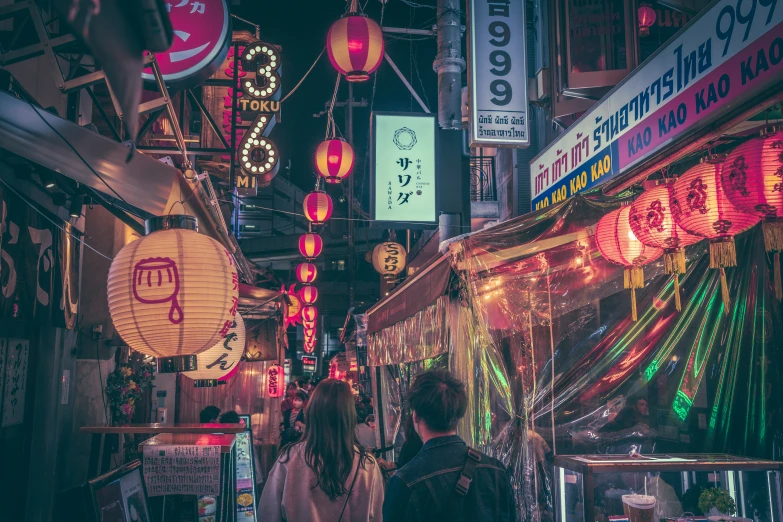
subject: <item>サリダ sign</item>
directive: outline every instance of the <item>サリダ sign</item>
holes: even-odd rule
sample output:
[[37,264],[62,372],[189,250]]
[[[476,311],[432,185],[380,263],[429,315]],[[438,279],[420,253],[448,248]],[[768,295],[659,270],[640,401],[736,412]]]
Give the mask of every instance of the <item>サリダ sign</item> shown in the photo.
[[687,28],[606,96],[531,162],[532,207],[538,210],[606,181],[638,165],[653,153],[672,143],[685,132],[708,126],[736,102],[747,99],[767,88],[783,76],[783,7],[774,0],[725,0],[716,3],[692,22]]

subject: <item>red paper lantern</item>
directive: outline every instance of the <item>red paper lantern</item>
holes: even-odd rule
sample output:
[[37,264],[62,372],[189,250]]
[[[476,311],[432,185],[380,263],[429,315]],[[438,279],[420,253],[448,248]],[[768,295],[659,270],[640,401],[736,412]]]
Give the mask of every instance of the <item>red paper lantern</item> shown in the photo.
[[668,183],[644,192],[630,205],[629,224],[636,238],[647,246],[663,249],[664,255],[664,271],[668,274],[674,274],[675,300],[677,310],[681,311],[681,305],[678,274],[684,274],[686,270],[684,248],[701,241],[701,237],[687,233],[674,221],[670,201],[670,195],[674,183]]
[[299,250],[301,255],[309,261],[311,261],[320,255],[323,249],[323,240],[318,234],[310,233],[306,233],[299,238]]
[[314,336],[316,332],[316,328],[304,328],[303,330],[305,338],[309,338]]
[[310,320],[303,317],[302,318],[302,323],[304,328],[308,329],[312,329],[316,328],[316,324],[315,319]]
[[300,292],[300,298],[302,302],[306,305],[313,305],[316,301],[318,297],[318,291],[316,287],[312,286],[304,286]]
[[624,287],[631,290],[632,298],[632,319],[637,321],[637,312],[635,290],[644,287],[643,265],[651,263],[663,254],[662,249],[643,244],[635,235],[629,224],[630,206],[624,206],[607,214],[600,219],[596,227],[595,238],[599,249],[603,257],[611,262],[624,266]]
[[312,354],[315,350],[315,348],[316,342],[314,338],[311,342],[305,341],[303,346],[304,348],[305,353]]
[[368,80],[370,75],[380,66],[384,55],[384,45],[382,31],[378,24],[363,14],[352,12],[345,15],[334,23],[330,28],[327,37],[327,51],[332,65],[351,82],[360,82]]
[[336,184],[340,183],[343,179],[351,173],[354,165],[354,152],[352,147],[344,140],[340,138],[332,138],[320,143],[317,149],[315,158],[316,169],[320,175],[324,178],[327,183]]
[[278,398],[283,396],[285,391],[285,384],[284,369],[279,365],[272,365],[267,370],[267,395],[271,398]]
[[303,320],[314,323],[317,318],[318,314],[317,309],[313,306],[305,306],[302,310],[302,314]]
[[783,249],[783,131],[765,132],[759,137],[749,140],[735,149],[728,157],[721,171],[721,178],[725,195],[739,210],[762,218],[762,228],[766,252],[774,252],[774,270],[775,290],[777,299],[783,299],[783,285],[781,284],[780,253]]
[[317,274],[317,269],[315,265],[311,263],[300,263],[297,267],[296,272],[298,280],[303,284],[310,284],[314,282],[316,278]]
[[650,29],[655,23],[657,18],[656,11],[649,5],[644,3],[639,6],[637,13],[638,14],[639,34],[641,37],[645,37],[649,35]]
[[333,206],[332,201],[329,195],[322,191],[317,190],[305,196],[303,204],[304,213],[306,218],[315,225],[322,225],[331,217]]
[[736,252],[734,236],[750,228],[759,222],[759,216],[743,213],[729,201],[724,191],[721,174],[724,164],[714,158],[707,158],[698,165],[694,166],[675,181],[670,197],[674,219],[683,229],[692,234],[708,238],[710,245],[710,268],[716,268],[720,270],[722,293],[724,304],[724,313],[728,314],[728,307],[730,303],[725,272],[724,268],[736,266]]

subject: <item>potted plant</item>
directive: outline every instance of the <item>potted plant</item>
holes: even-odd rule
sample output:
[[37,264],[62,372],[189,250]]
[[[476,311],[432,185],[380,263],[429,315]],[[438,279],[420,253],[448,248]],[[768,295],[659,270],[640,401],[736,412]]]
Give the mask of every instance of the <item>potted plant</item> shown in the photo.
[[737,513],[736,505],[734,500],[725,489],[712,487],[704,490],[699,497],[698,508],[707,516],[711,516],[720,515],[725,517],[732,516]]
[[135,411],[137,402],[141,399],[145,390],[151,387],[154,379],[154,370],[152,365],[148,363],[142,363],[135,368],[127,364],[119,364],[114,371],[107,377],[106,394],[110,408],[113,425],[131,424]]

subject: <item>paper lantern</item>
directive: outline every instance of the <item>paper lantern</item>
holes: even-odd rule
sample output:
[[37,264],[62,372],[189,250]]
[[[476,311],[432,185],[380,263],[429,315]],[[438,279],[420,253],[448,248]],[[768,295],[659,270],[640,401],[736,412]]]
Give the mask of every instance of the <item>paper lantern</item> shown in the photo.
[[318,296],[318,291],[316,287],[312,286],[304,286],[300,292],[300,298],[302,302],[306,305],[310,305],[314,304],[317,300]]
[[147,234],[125,246],[116,256],[110,266],[107,285],[109,310],[116,330],[126,344],[133,349],[150,356],[163,357],[200,353],[214,346],[232,327],[238,306],[239,280],[233,257],[219,242],[197,232],[197,221],[193,216],[172,215],[148,220],[145,225]]
[[692,234],[708,238],[710,245],[710,268],[719,269],[724,307],[724,313],[728,314],[728,308],[730,303],[725,268],[736,266],[736,252],[734,236],[752,227],[760,220],[759,216],[743,213],[732,204],[725,194],[721,177],[721,169],[725,166],[715,158],[708,158],[687,171],[674,183],[670,198],[674,219],[683,229]]
[[303,328],[304,338],[311,338],[315,336],[316,332],[316,328]]
[[783,131],[765,131],[761,136],[750,140],[736,148],[727,158],[721,171],[722,186],[725,194],[735,207],[744,212],[762,218],[762,229],[766,252],[773,252],[774,286],[777,300],[783,299],[783,285],[781,281],[780,253],[783,249]]
[[310,233],[306,233],[299,238],[299,251],[302,256],[309,261],[311,261],[319,256],[323,250],[323,240],[318,234]]
[[311,354],[315,351],[316,341],[314,340],[311,342],[305,341],[304,345],[303,346],[305,353],[310,354]]
[[194,381],[194,387],[214,386],[219,384],[223,384],[236,372],[245,349],[246,334],[245,325],[241,316],[238,312],[235,317],[234,324],[227,334],[213,347],[196,355],[197,365],[198,370],[181,372],[183,375]]
[[403,246],[394,242],[385,242],[378,245],[373,249],[372,260],[373,265],[376,271],[385,277],[385,279],[393,279],[395,276],[403,271],[406,265],[406,252]]
[[301,320],[301,309],[302,305],[294,284],[287,290],[284,284],[281,288],[280,293],[287,296],[289,303],[286,309],[285,325],[286,327],[292,324],[295,324]]
[[276,364],[271,366],[267,370],[267,396],[271,398],[278,398],[283,396],[285,391],[285,385],[284,368]]
[[306,262],[304,263],[300,263],[297,267],[296,272],[298,280],[303,284],[310,284],[314,282],[317,276],[317,269],[315,265],[311,263]]
[[378,24],[363,14],[352,12],[345,15],[334,23],[330,28],[327,37],[327,51],[332,65],[351,82],[360,82],[368,80],[370,75],[380,66],[384,55],[384,45],[382,32]]
[[317,173],[325,179],[326,183],[335,184],[339,183],[347,176],[351,173],[354,165],[354,152],[352,147],[344,140],[340,138],[331,138],[319,144],[316,151],[315,159]]
[[316,324],[315,319],[309,319],[302,317],[302,324],[304,328],[316,328]]
[[630,205],[629,224],[636,238],[645,245],[662,249],[664,253],[664,271],[668,274],[674,274],[674,292],[676,309],[681,312],[681,303],[679,287],[679,274],[686,273],[685,247],[701,241],[701,237],[687,233],[674,221],[670,201],[670,194],[673,188],[673,182],[646,191],[641,195]]
[[317,190],[305,196],[303,204],[303,208],[305,216],[313,225],[322,225],[331,217],[333,206],[330,196],[322,191]]
[[662,249],[645,245],[636,237],[629,224],[629,218],[631,207],[626,205],[603,216],[596,226],[595,237],[597,245],[603,257],[609,261],[624,267],[624,287],[631,290],[632,312],[632,320],[637,321],[637,311],[635,289],[644,287],[644,280],[643,265],[651,263],[663,254]]
[[650,5],[643,3],[638,8],[637,12],[638,16],[639,34],[642,38],[648,36],[650,32],[650,28],[655,24],[657,16],[655,10]]
[[302,308],[302,314],[303,320],[313,323],[317,318],[318,314],[317,309],[313,306],[306,306]]

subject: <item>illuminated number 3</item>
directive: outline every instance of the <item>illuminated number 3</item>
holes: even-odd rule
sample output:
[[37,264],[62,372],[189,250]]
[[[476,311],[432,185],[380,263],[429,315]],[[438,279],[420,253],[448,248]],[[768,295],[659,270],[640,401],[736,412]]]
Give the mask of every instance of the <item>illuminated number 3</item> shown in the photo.
[[242,89],[249,96],[254,98],[267,99],[271,98],[280,88],[280,78],[278,71],[280,64],[280,58],[276,51],[271,45],[260,42],[246,46],[243,52],[243,70],[250,72],[255,70],[255,74],[248,74],[242,82]]

